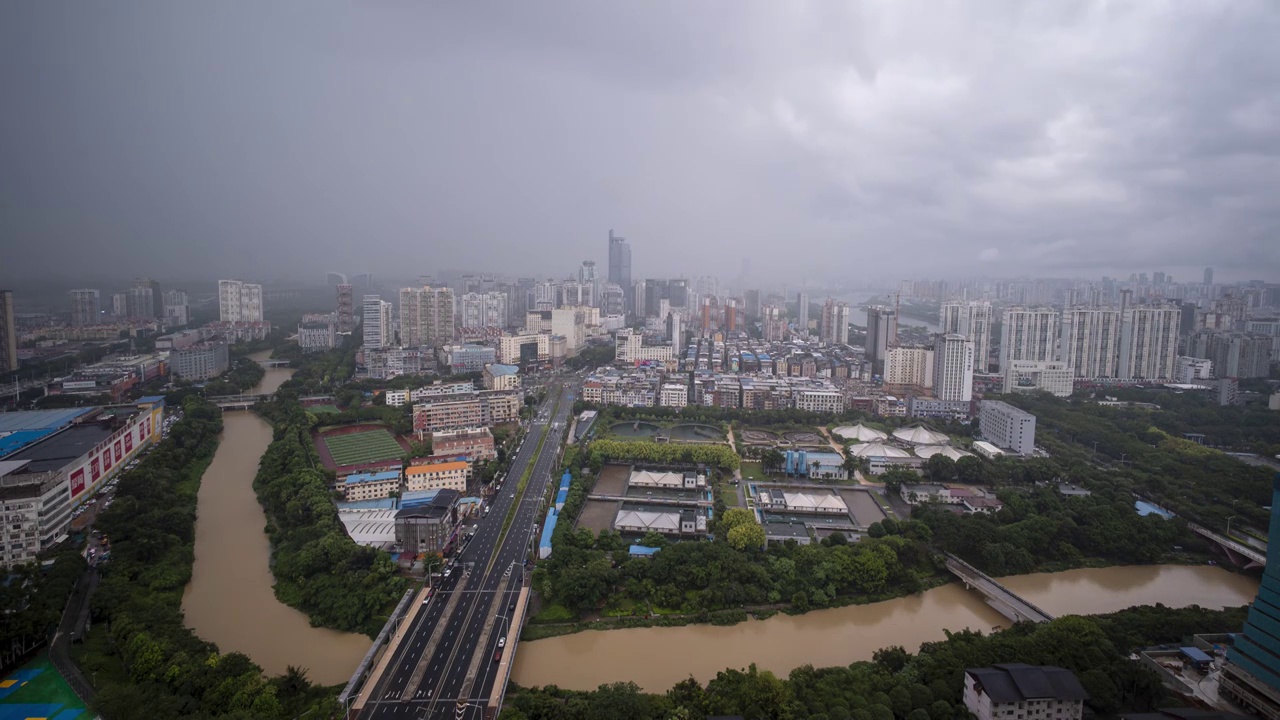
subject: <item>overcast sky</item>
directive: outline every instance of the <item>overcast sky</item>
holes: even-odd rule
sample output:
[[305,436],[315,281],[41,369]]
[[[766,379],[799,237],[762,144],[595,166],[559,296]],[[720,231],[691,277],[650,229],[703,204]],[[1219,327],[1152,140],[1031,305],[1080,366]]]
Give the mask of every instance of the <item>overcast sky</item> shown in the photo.
[[306,276],[332,270],[428,275],[449,268],[560,276],[588,258],[603,264],[610,227],[633,242],[634,275],[735,275],[746,257],[757,277],[776,270],[784,279],[1034,275],[1083,276],[1162,270],[1190,280],[1211,264],[1221,279],[1280,277],[1280,4],[1276,0],[1136,2],[919,1],[467,2],[7,2],[0,5],[0,278],[44,274]]

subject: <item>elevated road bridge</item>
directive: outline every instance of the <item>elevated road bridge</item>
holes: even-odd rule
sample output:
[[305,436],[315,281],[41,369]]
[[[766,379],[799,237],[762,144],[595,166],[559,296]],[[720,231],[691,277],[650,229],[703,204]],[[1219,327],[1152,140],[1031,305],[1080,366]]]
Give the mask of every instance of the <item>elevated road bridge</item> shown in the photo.
[[986,597],[987,603],[1013,622],[1050,622],[1054,617],[1005,587],[998,582],[959,558],[948,553],[946,557],[946,565],[949,571],[963,581],[967,589],[975,590]]
[[1237,541],[1197,524],[1188,522],[1187,526],[1194,532],[1210,540],[1219,545],[1234,563],[1248,569],[1266,566],[1267,558],[1266,553],[1259,550],[1259,549]]

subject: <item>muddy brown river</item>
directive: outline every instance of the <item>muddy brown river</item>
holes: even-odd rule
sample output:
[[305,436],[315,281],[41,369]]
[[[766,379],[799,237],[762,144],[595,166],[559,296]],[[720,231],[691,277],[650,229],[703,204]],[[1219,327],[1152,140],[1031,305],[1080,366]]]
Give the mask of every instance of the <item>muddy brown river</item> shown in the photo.
[[[199,491],[193,576],[184,593],[182,606],[187,624],[202,638],[216,643],[222,652],[242,651],[271,675],[283,673],[290,664],[305,668],[311,681],[327,685],[345,683],[372,643],[366,636],[312,627],[306,615],[277,601],[273,592],[273,579],[268,566],[270,547],[264,528],[267,520],[251,486],[260,458],[271,441],[273,432],[267,423],[249,411],[235,410],[224,413],[224,430],[212,463],[204,473]],[[251,393],[274,392],[293,372],[283,368],[267,368],[264,379]]]

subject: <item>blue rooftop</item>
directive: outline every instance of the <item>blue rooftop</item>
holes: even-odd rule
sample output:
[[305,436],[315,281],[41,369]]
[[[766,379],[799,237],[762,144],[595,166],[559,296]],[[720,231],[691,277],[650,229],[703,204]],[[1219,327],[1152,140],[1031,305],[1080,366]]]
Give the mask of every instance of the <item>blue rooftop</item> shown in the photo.
[[381,499],[376,499],[356,501],[346,501],[336,503],[337,509],[341,511],[384,510],[394,510],[398,509],[398,502],[396,498],[385,498]]
[[165,396],[161,395],[153,395],[140,398],[137,401],[138,404],[148,404],[163,403],[165,400]]
[[489,364],[487,369],[491,375],[496,376],[513,375],[518,374],[518,367],[513,365],[495,364]]
[[547,517],[542,530],[540,541],[540,557],[545,557],[541,550],[546,549],[546,555],[550,555],[551,543],[551,539],[558,520],[558,514],[555,508],[553,507],[548,510]]
[[70,408],[68,409],[25,411],[17,411],[0,413],[0,433],[28,430],[57,429],[70,424],[78,417],[97,410],[97,408]]
[[1174,513],[1154,504],[1145,501],[1137,500],[1134,504],[1136,510],[1139,515],[1144,517],[1152,514],[1156,514],[1166,520],[1172,519],[1175,515]]
[[1208,655],[1198,648],[1192,646],[1180,647],[1180,651],[1194,662],[1201,663],[1209,663],[1213,660]]
[[399,479],[400,475],[399,471],[385,471],[376,473],[358,473],[347,476],[345,480],[345,484],[356,484],[366,482],[375,482]]
[[641,545],[631,545],[629,549],[630,556],[652,556],[658,553],[662,549]]

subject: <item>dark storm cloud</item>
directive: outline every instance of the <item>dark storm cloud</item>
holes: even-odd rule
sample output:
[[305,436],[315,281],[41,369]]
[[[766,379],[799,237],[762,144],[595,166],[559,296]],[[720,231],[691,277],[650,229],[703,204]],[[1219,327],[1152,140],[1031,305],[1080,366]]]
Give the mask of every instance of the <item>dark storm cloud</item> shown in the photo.
[[302,275],[336,268],[413,275],[460,267],[527,273],[565,272],[582,259],[603,260],[603,237],[611,226],[632,240],[636,273],[733,273],[742,259],[793,278],[1035,273],[1065,275],[1163,268],[1188,278],[1210,263],[1224,276],[1275,277],[1280,266],[1280,6],[1270,2],[920,2],[592,2],[387,4],[231,3],[7,4],[0,8],[0,232],[4,261],[0,278],[57,268],[64,273]]

